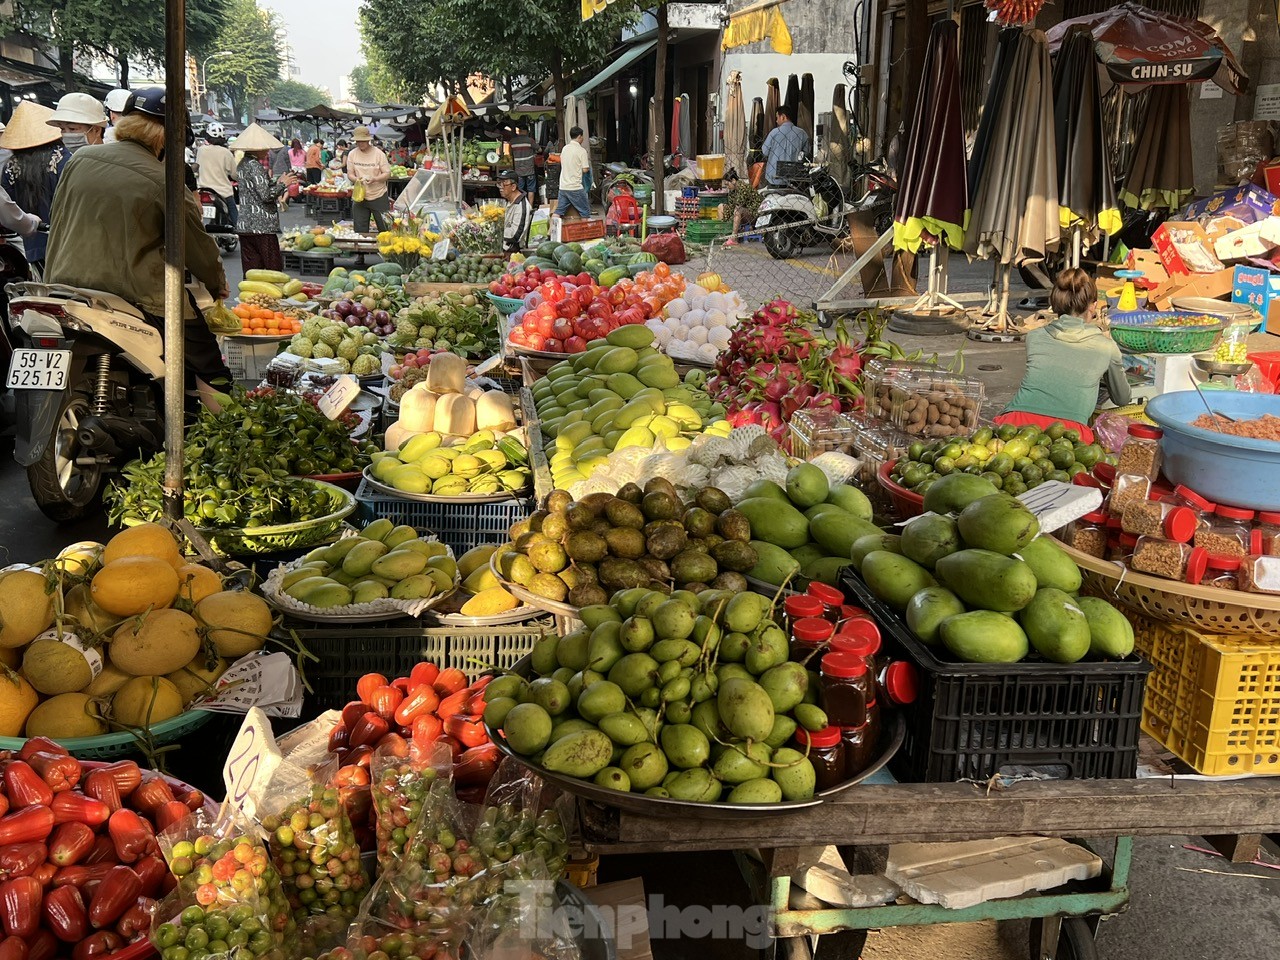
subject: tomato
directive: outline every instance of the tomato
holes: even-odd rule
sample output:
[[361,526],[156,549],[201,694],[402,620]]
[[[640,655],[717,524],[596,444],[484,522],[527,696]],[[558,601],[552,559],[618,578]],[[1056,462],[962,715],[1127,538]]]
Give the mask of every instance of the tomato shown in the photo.
[[564,349],[566,353],[581,353],[586,350],[587,340],[578,334],[569,338],[564,341]]
[[539,333],[535,333],[528,337],[528,345],[531,349],[538,350],[543,350],[547,341],[546,337]]
[[563,318],[559,318],[554,322],[551,333],[551,336],[561,341],[566,340],[574,335],[574,330],[573,325],[569,319]]

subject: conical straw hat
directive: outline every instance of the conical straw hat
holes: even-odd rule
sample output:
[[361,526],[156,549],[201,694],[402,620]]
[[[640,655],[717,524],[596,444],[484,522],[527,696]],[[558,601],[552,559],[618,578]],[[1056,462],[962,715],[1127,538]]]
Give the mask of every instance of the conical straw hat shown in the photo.
[[61,131],[46,122],[55,112],[50,108],[31,101],[23,101],[16,108],[10,121],[0,136],[0,147],[12,150],[28,149],[53,143],[61,139]]
[[284,145],[279,140],[257,123],[252,123],[227,146],[231,149],[247,152],[255,152],[280,148]]

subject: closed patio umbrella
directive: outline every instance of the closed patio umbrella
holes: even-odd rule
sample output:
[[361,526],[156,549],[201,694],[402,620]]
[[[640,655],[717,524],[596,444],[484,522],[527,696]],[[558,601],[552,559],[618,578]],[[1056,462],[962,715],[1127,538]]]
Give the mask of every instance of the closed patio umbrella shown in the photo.
[[779,82],[778,78],[770,78],[766,83],[766,93],[764,109],[764,117],[763,134],[761,141],[776,127],[776,112],[781,102]]
[[681,136],[681,115],[683,104],[681,97],[676,97],[672,104],[669,144],[668,150],[672,153],[680,152],[684,145]]
[[828,134],[827,154],[830,174],[847,194],[852,187],[849,164],[852,150],[847,101],[846,85],[838,82],[833,89],[832,106],[832,128]]
[[800,100],[800,91],[799,78],[794,74],[790,74],[787,79],[785,96],[783,101],[787,108],[789,116],[794,124],[797,118]]
[[742,97],[741,80],[741,73],[735,70],[730,73],[726,86],[726,91],[723,136],[726,159],[726,169],[731,168],[741,177],[745,178],[747,174],[746,156],[747,138],[746,119]]
[[681,151],[687,158],[693,156],[697,150],[697,146],[692,139],[692,111],[691,102],[688,94],[682,94],[679,99],[680,110],[679,112],[680,124],[679,128]]
[[762,98],[756,97],[752,101],[751,114],[748,126],[748,163],[757,162],[759,152],[762,146],[765,135],[765,126],[764,107]]
[[806,73],[801,76],[798,107],[795,122],[808,136],[812,151],[814,141],[814,104],[814,86],[812,74]]
[[1194,176],[1192,165],[1189,101],[1186,86],[1158,86],[1151,91],[1145,119],[1136,144],[1133,163],[1119,198],[1127,205],[1147,210],[1159,209],[1176,210],[1194,193]]
[[1080,244],[1092,245],[1104,234],[1112,234],[1120,229],[1121,220],[1116,200],[1111,160],[1104,131],[1093,38],[1086,27],[1078,26],[1063,37],[1054,65],[1053,84],[1060,227],[1073,233],[1072,264],[1078,265]]

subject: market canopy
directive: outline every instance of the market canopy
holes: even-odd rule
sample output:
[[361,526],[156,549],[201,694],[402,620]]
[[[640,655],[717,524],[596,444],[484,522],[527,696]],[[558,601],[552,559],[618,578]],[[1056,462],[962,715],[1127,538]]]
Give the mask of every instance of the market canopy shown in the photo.
[[360,119],[360,115],[338,110],[326,104],[320,104],[310,108],[302,109],[280,109],[280,113],[286,118],[308,119],[314,121],[328,121],[357,123]]
[[601,71],[585,83],[572,90],[569,96],[580,97],[596,88],[619,73],[627,67],[645,56],[656,47],[657,40],[653,39],[632,46]]
[[1211,26],[1197,19],[1179,17],[1127,2],[1098,13],[1063,21],[1047,32],[1051,51],[1056,54],[1065,36],[1075,26],[1087,27],[1095,42],[1097,56],[1114,82],[1122,84],[1183,84],[1211,80],[1233,93],[1242,93],[1249,79],[1228,47]]

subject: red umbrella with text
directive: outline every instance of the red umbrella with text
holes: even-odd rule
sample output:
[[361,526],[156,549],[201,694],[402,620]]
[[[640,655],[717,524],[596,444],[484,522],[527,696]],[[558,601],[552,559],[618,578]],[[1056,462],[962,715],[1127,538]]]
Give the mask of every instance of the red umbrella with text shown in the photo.
[[928,291],[915,306],[915,310],[934,310],[945,304],[959,309],[959,304],[944,295],[947,249],[962,249],[964,216],[968,206],[965,136],[961,108],[961,92],[958,62],[958,24],[948,18],[935,23],[929,36],[920,88],[901,174],[894,220],[894,249],[916,252],[924,245],[932,252]]

